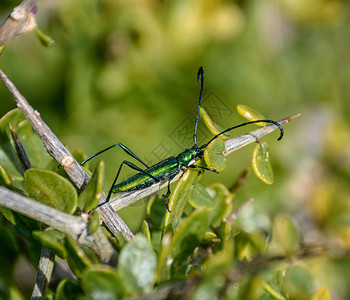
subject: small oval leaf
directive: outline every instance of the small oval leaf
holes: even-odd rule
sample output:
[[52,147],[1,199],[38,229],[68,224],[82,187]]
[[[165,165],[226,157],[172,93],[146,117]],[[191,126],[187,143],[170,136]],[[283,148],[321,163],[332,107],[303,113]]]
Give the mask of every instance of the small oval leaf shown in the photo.
[[225,169],[227,164],[226,159],[223,153],[225,150],[225,140],[220,137],[219,137],[209,144],[207,148],[205,149],[204,154],[204,159],[206,164],[210,167],[214,168],[217,172],[221,172]]
[[73,300],[83,298],[83,292],[79,284],[76,282],[72,280],[68,279],[63,279],[59,284],[57,287],[56,293],[55,300]]
[[204,186],[199,183],[197,183],[194,187],[191,194],[190,195],[189,201],[190,205],[194,208],[204,207],[209,208],[214,208],[216,204],[214,200],[211,196],[207,191]]
[[11,181],[5,170],[1,164],[0,167],[0,185],[7,187],[11,187]]
[[140,231],[147,239],[150,245],[152,245],[151,238],[151,234],[149,226],[146,220],[145,219],[142,223]]
[[289,255],[297,253],[300,246],[301,238],[298,229],[291,219],[287,216],[283,215],[279,215],[275,218],[272,230],[272,239],[269,245],[269,252],[276,253],[284,255]]
[[77,207],[77,193],[75,188],[68,180],[54,172],[46,170],[33,168],[26,171],[25,176],[25,183],[24,185],[29,197],[35,199],[40,202],[53,207],[70,214],[74,213]]
[[287,298],[274,289],[274,288],[265,281],[262,282],[262,287],[265,291],[266,292],[270,295],[272,299],[279,300],[287,300]]
[[313,295],[311,300],[329,300],[331,299],[329,290],[324,286],[321,286],[314,295]]
[[225,185],[219,183],[215,183],[207,187],[208,192],[213,199],[215,203],[214,207],[210,213],[210,225],[213,227],[217,227],[221,223],[223,219],[228,217],[232,211],[233,205],[233,199],[232,195]]
[[[213,135],[214,135],[218,134],[224,130],[223,128],[214,123],[206,111],[201,107],[200,110],[200,115],[202,118],[206,126]],[[229,139],[227,135],[223,135],[221,136],[225,139]]]
[[163,227],[164,219],[166,211],[165,206],[165,201],[163,197],[162,198],[158,195],[157,194],[153,196],[152,196],[147,203],[146,209],[147,219],[154,230],[157,229],[161,230]]
[[64,243],[66,251],[66,258],[71,270],[72,270],[75,275],[79,278],[81,277],[83,272],[87,267],[91,265],[92,262],[75,240],[69,236],[65,236],[65,240]]
[[33,237],[37,240],[45,247],[50,249],[57,255],[61,258],[64,259],[66,255],[66,251],[64,246],[64,242],[65,234],[56,230],[50,229],[49,230],[43,231],[33,231]]
[[100,161],[96,167],[91,178],[89,182],[83,191],[80,193],[78,203],[79,208],[85,211],[88,211],[94,208],[98,203],[101,197],[103,192],[104,172],[104,165],[103,161]]
[[41,223],[37,221],[25,216],[4,207],[1,207],[1,212],[4,217],[8,220],[15,226],[17,231],[26,238],[32,238],[32,232],[35,230],[40,230],[41,228]]
[[7,46],[7,44],[2,44],[0,47],[0,55],[3,53]]
[[183,267],[188,265],[184,262],[188,257],[204,238],[208,228],[209,218],[209,213],[208,209],[199,209],[194,211],[186,218],[185,218],[172,238],[170,232],[163,235],[162,242],[162,246],[160,251],[157,269],[158,282],[170,279],[171,270],[177,269],[181,269],[183,274],[187,271]]
[[219,242],[219,238],[218,237],[214,232],[209,231],[205,233],[201,241],[201,244],[207,244],[211,245],[211,244]]
[[172,193],[169,200],[169,206],[171,213],[168,211],[166,212],[165,217],[163,231],[163,235],[168,232],[175,232],[179,224],[186,205],[188,201],[190,195],[195,184],[200,179],[199,172],[196,170],[187,169],[183,175],[177,183],[175,188]]
[[218,246],[218,250],[224,250],[225,246],[226,248],[226,244],[232,237],[231,229],[231,225],[228,221],[224,221],[219,225],[218,232],[218,238],[220,239],[220,243]]
[[[237,110],[240,115],[249,121],[252,121],[266,119],[264,116],[257,111],[245,105],[244,105],[241,104],[237,105]],[[263,123],[261,124],[257,123],[257,124],[262,126],[263,124]]]
[[128,290],[131,293],[139,292],[146,293],[151,291],[156,281],[156,273],[157,259],[153,249],[144,235],[136,235],[122,250],[119,256],[118,269],[121,275],[124,279]]
[[270,161],[268,144],[264,142],[259,142],[256,146],[253,152],[252,163],[253,169],[257,177],[267,184],[272,184],[274,180],[273,171]]
[[93,300],[106,299],[118,299],[123,297],[126,293],[125,288],[123,285],[123,280],[115,269],[107,266],[96,265],[92,265],[84,272],[81,279],[82,283],[82,287],[84,291],[89,298]]
[[207,231],[209,223],[209,210],[204,208],[196,210],[183,221],[174,235],[170,247],[170,251],[169,253],[171,258],[182,260],[186,259],[199,244],[204,237]]
[[89,234],[93,234],[96,231],[100,224],[100,220],[98,212],[95,210],[93,210],[89,215],[88,226],[88,230]]

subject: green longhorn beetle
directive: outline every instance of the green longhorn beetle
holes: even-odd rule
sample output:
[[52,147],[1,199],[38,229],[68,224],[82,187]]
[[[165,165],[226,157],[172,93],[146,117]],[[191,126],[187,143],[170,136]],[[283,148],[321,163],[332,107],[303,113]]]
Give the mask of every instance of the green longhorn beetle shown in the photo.
[[[200,159],[203,158],[204,152],[208,145],[220,136],[234,129],[251,124],[258,123],[271,123],[276,125],[280,130],[280,135],[278,141],[282,138],[284,133],[281,125],[275,121],[271,120],[258,120],[246,122],[229,128],[217,134],[208,142],[202,146],[198,146],[197,141],[197,129],[198,123],[204,84],[204,70],[201,66],[198,71],[197,79],[201,84],[199,99],[193,137],[194,145],[190,149],[186,149],[176,157],[172,156],[161,161],[152,166],[149,166],[145,163],[129,149],[124,145],[120,143],[117,143],[106,148],[89,157],[80,164],[83,165],[88,161],[100,154],[116,146],[120,147],[129,155],[138,161],[146,167],[146,169],[142,169],[136,165],[128,161],[124,160],[121,164],[107,196],[106,203],[110,198],[112,193],[117,193],[130,192],[144,189],[156,183],[168,181],[168,187],[167,192],[164,196],[166,199],[166,206],[168,211],[170,212],[168,205],[168,198],[170,194],[170,182],[180,171],[190,168],[197,168],[207,170],[213,172],[218,173],[214,168],[190,164],[191,163]],[[131,177],[121,182],[116,184],[119,175],[124,164],[139,172]]]

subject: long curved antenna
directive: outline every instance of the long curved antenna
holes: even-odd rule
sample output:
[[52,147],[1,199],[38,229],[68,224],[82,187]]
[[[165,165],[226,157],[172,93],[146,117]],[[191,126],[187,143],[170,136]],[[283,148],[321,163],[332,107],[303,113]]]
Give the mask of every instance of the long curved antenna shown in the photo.
[[278,122],[271,120],[256,120],[254,121],[246,122],[227,129],[215,135],[209,142],[205,144],[200,147],[201,149],[205,149],[209,144],[221,135],[230,131],[237,128],[245,126],[251,124],[258,123],[262,123],[262,122],[266,123],[270,123],[275,125],[279,128],[280,132],[280,137],[279,135],[278,141],[281,140],[284,134],[284,132],[283,128]]
[[201,101],[203,92],[204,84],[204,68],[201,66],[198,71],[197,76],[197,81],[201,83],[201,87],[199,97],[199,101],[197,109],[197,114],[195,122],[194,134],[193,135],[194,144],[197,145],[197,130],[199,118],[200,109],[201,105]]

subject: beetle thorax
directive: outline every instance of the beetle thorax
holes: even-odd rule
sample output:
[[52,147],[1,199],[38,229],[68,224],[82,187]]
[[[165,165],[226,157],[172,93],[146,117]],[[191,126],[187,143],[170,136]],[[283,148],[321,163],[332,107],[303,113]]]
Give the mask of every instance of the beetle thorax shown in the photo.
[[186,166],[193,160],[197,160],[203,157],[203,151],[196,145],[189,149],[185,149],[185,151],[184,151],[177,156],[178,161],[183,165]]

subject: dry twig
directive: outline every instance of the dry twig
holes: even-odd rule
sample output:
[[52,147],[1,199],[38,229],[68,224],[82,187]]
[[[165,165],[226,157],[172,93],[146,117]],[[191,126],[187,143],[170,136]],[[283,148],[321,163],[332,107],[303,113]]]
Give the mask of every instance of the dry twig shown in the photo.
[[31,297],[32,300],[37,300],[42,299],[45,295],[46,289],[49,282],[50,282],[53,269],[55,260],[55,255],[50,249],[44,248],[43,248],[41,252],[40,260],[39,260],[37,276],[36,281]]
[[[61,142],[41,118],[39,113],[32,108],[24,97],[20,93],[12,82],[8,78],[0,68],[0,75],[5,84],[13,96],[17,104],[18,108],[20,108],[30,123],[41,139],[47,152],[64,168],[70,178],[81,191],[85,187],[89,180],[89,178],[80,165],[74,158],[71,153],[67,150]],[[105,202],[105,197],[103,194],[99,202],[105,204],[98,207],[97,210],[101,218],[114,235],[118,238],[121,232],[126,239],[129,240],[133,237],[133,234],[124,222],[115,212],[109,204]]]
[[4,187],[0,187],[0,205],[14,211],[46,224],[57,230],[69,235],[76,240],[82,245],[89,248],[96,253],[102,263],[111,264],[114,259],[114,251],[107,238],[103,233],[101,229],[99,229],[93,234],[88,234],[88,225],[80,216],[73,216],[58,210],[52,207],[48,206],[9,190]]
[[0,26],[0,46],[7,44],[13,39],[18,36],[24,33],[34,30],[37,25],[35,16],[36,10],[36,0],[23,0],[21,4],[14,8],[10,14]]

